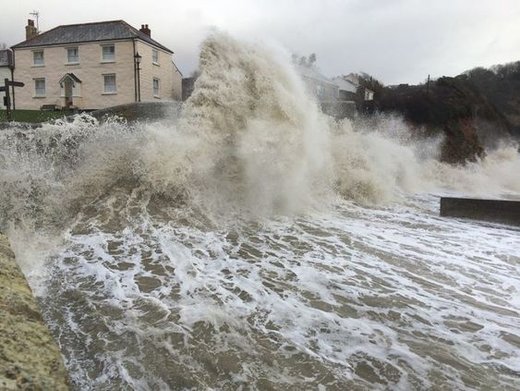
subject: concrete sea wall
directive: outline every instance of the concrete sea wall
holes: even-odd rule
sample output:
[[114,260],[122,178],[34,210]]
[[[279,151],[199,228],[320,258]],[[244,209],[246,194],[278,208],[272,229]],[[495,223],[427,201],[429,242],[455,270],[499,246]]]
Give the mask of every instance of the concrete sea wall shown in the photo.
[[520,226],[520,201],[514,200],[501,200],[479,199],[464,198],[446,197],[442,197],[440,201],[440,215],[445,216],[465,218],[497,222],[507,224]]
[[0,233],[0,390],[69,390],[69,383],[60,352],[41,316],[38,306],[26,281],[16,262],[6,237]]

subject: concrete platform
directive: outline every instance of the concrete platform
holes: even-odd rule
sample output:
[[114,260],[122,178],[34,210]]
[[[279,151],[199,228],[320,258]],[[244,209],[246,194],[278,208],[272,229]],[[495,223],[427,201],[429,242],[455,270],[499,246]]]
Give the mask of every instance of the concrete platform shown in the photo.
[[52,390],[60,391],[69,389],[69,383],[60,352],[41,316],[38,306],[27,283],[16,262],[6,237],[0,234],[0,390]]
[[440,204],[440,216],[467,218],[472,219],[496,222],[520,226],[520,200],[501,200],[481,199],[465,198],[441,197]]

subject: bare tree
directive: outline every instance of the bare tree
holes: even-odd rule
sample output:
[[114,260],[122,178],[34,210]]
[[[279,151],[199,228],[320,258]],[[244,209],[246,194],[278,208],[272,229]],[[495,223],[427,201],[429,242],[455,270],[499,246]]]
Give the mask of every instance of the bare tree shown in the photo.
[[316,55],[315,53],[311,53],[308,58],[308,65],[311,66],[316,62]]
[[300,65],[300,66],[309,68],[314,66],[317,58],[315,53],[311,53],[308,57],[304,56],[300,56],[296,54],[292,53],[291,57],[293,64],[295,64]]

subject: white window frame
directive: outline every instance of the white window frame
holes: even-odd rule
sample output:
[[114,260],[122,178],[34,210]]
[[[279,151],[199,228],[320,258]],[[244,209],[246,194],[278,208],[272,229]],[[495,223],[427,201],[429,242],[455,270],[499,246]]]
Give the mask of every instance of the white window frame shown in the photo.
[[[106,63],[110,63],[115,62],[116,58],[116,55],[115,44],[107,44],[105,45],[101,45],[101,62]],[[107,49],[108,48],[113,48],[113,53],[111,54],[111,58],[110,56],[106,57],[105,49]]]
[[[45,98],[46,96],[46,79],[44,78],[34,78],[34,98]],[[42,88],[38,88],[38,82],[42,82],[43,80],[43,90]]]
[[[32,51],[33,55],[33,66],[39,67],[40,66],[45,66],[45,62],[44,51],[43,49],[41,50],[34,50]],[[36,55],[37,53],[41,53],[41,62],[37,62],[37,58]]]
[[[117,94],[117,78],[115,73],[111,73],[107,74],[103,74],[103,94],[106,95],[110,95]],[[113,90],[106,88],[110,85],[107,84],[107,78],[109,77],[113,77],[114,81],[113,88]]]
[[152,63],[155,65],[159,65],[159,50],[155,49],[152,48]]
[[[156,98],[160,98],[160,79],[156,77],[154,77],[152,81],[152,86],[153,96]],[[157,90],[155,85],[156,84],[157,81]]]
[[[79,51],[79,47],[75,46],[77,47],[70,47],[66,48],[67,54],[67,64],[79,64],[80,60]],[[76,50],[76,55],[75,57],[71,57],[75,60],[71,61],[70,51],[72,50]]]

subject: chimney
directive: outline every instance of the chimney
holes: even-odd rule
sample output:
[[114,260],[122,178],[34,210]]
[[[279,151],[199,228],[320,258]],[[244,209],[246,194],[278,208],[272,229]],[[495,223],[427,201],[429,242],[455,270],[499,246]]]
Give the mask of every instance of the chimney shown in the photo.
[[29,19],[28,22],[27,26],[25,27],[26,33],[26,40],[33,38],[38,35],[38,33],[37,29],[34,24],[34,20]]
[[151,37],[151,31],[148,26],[148,24],[144,24],[146,25],[141,25],[141,29],[139,31],[143,32],[145,34],[150,37]]

